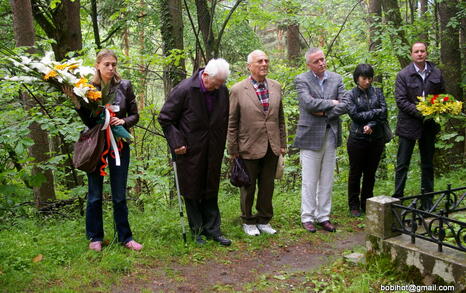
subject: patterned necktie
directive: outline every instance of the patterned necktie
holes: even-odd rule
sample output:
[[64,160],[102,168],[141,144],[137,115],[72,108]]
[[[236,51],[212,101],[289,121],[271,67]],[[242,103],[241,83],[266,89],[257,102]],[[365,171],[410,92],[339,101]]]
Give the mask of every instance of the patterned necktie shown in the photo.
[[269,94],[268,90],[263,82],[262,82],[258,84],[258,88],[256,92],[259,99],[263,106],[264,111],[268,111],[269,105]]

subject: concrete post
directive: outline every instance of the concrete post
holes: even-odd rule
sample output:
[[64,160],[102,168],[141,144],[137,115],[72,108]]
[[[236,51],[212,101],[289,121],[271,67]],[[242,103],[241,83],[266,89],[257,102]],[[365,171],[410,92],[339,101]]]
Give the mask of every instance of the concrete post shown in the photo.
[[392,212],[391,205],[394,203],[398,203],[401,201],[397,198],[386,196],[378,196],[367,199],[366,206],[366,232],[370,235],[372,235],[382,239],[386,239],[400,235],[401,233],[392,231],[392,225],[396,222],[395,217]]

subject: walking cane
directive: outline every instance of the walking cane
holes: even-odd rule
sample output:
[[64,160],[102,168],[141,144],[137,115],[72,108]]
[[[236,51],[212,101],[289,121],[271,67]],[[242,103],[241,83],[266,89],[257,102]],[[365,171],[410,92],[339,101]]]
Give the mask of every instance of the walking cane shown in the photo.
[[179,207],[180,220],[180,224],[182,228],[182,235],[185,246],[187,241],[186,235],[186,232],[184,223],[183,218],[183,210],[181,196],[180,191],[178,178],[177,167],[175,158],[173,158],[173,165],[175,176],[175,182],[177,191]]

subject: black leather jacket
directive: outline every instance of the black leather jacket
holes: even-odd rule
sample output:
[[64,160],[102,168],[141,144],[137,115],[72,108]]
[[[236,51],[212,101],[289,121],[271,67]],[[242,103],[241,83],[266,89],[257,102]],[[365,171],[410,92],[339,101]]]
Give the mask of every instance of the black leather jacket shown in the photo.
[[[122,80],[118,83],[114,84],[110,90],[110,93],[115,92],[115,98],[113,104],[118,104],[120,107],[120,111],[116,113],[117,117],[124,120],[125,122],[123,126],[128,130],[132,127],[138,122],[139,118],[136,99],[132,87],[130,80]],[[91,115],[91,110],[83,106],[77,111],[86,126],[89,128],[91,128],[97,124],[98,118]]]
[[[347,92],[348,98],[347,110],[352,122],[350,126],[350,137],[357,139],[370,140],[379,139],[383,139],[383,130],[381,122],[387,119],[387,109],[385,99],[381,90],[370,86],[367,90],[363,90],[358,87],[353,88],[352,90]],[[370,126],[372,130],[372,134],[364,134],[363,129],[366,125]]]

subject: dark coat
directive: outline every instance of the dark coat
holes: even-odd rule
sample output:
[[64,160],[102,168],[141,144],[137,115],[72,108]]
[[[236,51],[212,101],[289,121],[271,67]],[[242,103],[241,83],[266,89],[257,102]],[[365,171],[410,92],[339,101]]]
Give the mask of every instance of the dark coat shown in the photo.
[[[387,109],[385,99],[381,90],[371,86],[365,91],[361,90],[358,86],[347,92],[348,98],[347,107],[349,115],[352,121],[350,128],[350,137],[358,139],[370,141],[376,139],[382,139],[384,136],[382,123],[387,119]],[[371,126],[372,132],[370,135],[362,133],[365,125]]]
[[[116,116],[121,119],[125,120],[125,124],[123,125],[127,130],[137,124],[139,120],[139,116],[137,106],[136,98],[132,88],[131,82],[128,80],[121,80],[120,82],[113,85],[109,91],[110,94],[115,92],[115,98],[113,104],[120,106],[120,111],[116,113]],[[89,128],[91,128],[97,124],[98,116],[93,116],[90,109],[83,106],[77,111],[86,126]]]
[[419,101],[417,97],[422,95],[424,89],[425,96],[432,94],[438,94],[445,93],[445,89],[444,82],[441,71],[434,66],[434,64],[427,62],[429,69],[425,80],[423,81],[421,77],[416,71],[412,62],[397,74],[395,90],[395,96],[397,105],[399,110],[396,130],[396,134],[401,137],[415,140],[420,138],[423,134],[434,135],[439,131],[439,125],[431,119],[424,120],[422,114],[415,108]]
[[185,155],[176,155],[176,159],[180,191],[183,196],[190,199],[202,199],[215,198],[218,194],[221,166],[226,140],[229,112],[229,96],[227,88],[223,86],[214,92],[217,97],[212,112],[208,113],[205,97],[200,88],[199,71],[190,78],[183,80],[173,89],[161,110],[158,119],[173,154],[175,149],[184,146],[188,147]]

